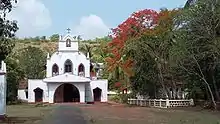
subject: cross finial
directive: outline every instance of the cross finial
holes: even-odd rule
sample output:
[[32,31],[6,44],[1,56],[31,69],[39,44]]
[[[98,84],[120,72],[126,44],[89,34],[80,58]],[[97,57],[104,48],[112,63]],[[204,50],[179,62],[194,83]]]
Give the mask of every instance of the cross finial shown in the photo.
[[71,30],[70,28],[67,28],[67,33],[69,34]]

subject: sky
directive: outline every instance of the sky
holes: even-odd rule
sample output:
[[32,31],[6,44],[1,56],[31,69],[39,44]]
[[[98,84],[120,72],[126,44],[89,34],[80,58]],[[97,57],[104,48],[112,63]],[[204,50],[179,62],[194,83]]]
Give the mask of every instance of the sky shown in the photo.
[[13,6],[15,6],[11,13],[8,14],[8,19],[12,20],[16,20],[18,23],[19,29],[16,35],[22,38],[26,37],[45,36],[50,36],[57,33],[63,35],[67,33],[66,29],[69,28],[71,29],[71,34],[76,35],[81,35],[83,39],[93,39],[97,37],[101,37],[105,36],[109,33],[111,28],[114,28],[127,19],[133,12],[144,9],[151,9],[158,10],[163,7],[170,9],[181,7],[183,7],[187,0],[125,0],[18,0],[18,3]]

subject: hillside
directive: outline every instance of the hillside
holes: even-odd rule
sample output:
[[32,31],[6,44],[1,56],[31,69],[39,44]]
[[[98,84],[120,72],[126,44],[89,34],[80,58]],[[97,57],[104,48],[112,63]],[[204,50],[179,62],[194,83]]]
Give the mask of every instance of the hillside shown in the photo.
[[52,53],[57,50],[58,43],[56,42],[45,42],[35,41],[33,42],[16,42],[15,46],[13,51],[15,52],[16,51],[20,51],[20,50],[29,46],[31,46],[39,48],[47,53],[50,52],[48,53]]
[[[51,54],[55,52],[58,48],[58,41],[44,40],[29,39],[25,39],[21,40],[20,39],[16,40],[15,46],[12,54],[19,54],[19,52],[23,49],[28,47],[29,46],[40,48],[45,54],[49,53]],[[89,40],[81,41],[79,41],[79,50],[85,54],[89,53],[92,61],[97,62],[104,62],[103,58],[103,54],[102,49],[103,43],[107,42],[109,41],[103,38],[104,39]]]

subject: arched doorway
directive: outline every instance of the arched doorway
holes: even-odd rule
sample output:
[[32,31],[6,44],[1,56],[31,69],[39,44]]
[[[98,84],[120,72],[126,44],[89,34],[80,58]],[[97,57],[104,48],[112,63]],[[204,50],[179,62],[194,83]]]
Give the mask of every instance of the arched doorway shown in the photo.
[[101,89],[97,87],[98,88],[93,89],[94,101],[99,101],[100,103],[101,99],[101,95],[102,91]]
[[60,85],[56,90],[54,94],[54,103],[58,103],[69,102],[80,102],[80,94],[78,88],[71,84],[67,83]]
[[35,102],[42,102],[43,100],[43,90],[40,88],[36,88],[35,90],[34,88],[35,96]]

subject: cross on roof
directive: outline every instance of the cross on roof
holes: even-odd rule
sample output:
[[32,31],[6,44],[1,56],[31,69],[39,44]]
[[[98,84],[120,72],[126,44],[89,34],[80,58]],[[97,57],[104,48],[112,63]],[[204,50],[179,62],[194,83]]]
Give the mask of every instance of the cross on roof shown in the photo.
[[70,28],[67,28],[67,33],[69,34],[71,30]]

